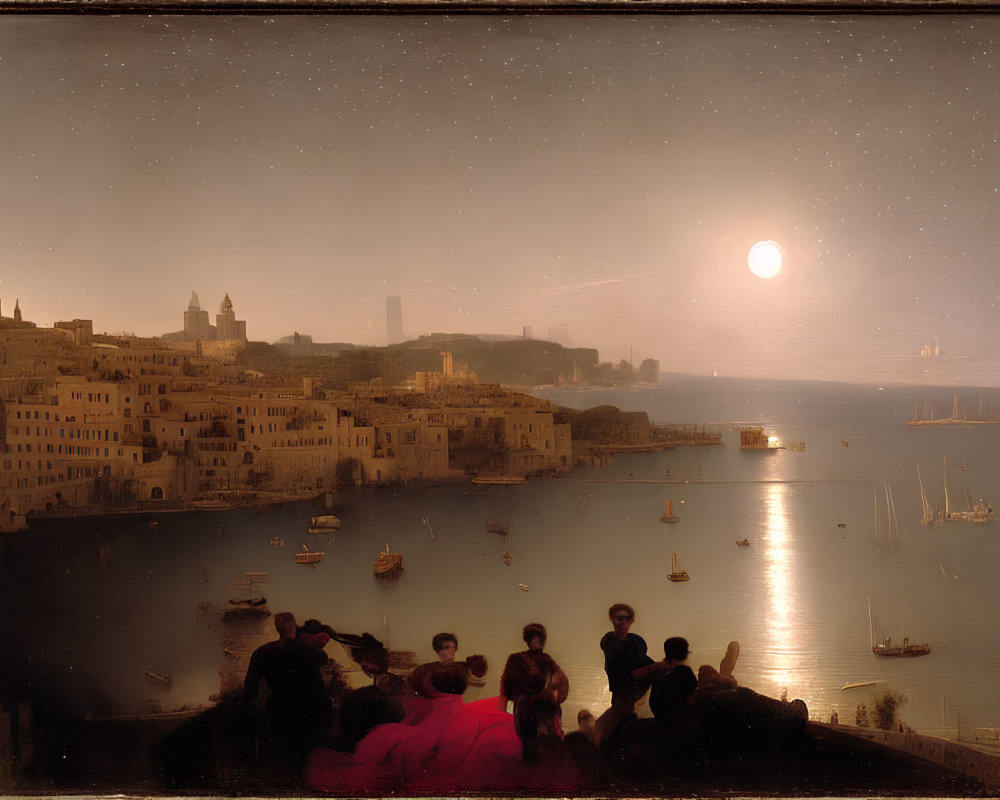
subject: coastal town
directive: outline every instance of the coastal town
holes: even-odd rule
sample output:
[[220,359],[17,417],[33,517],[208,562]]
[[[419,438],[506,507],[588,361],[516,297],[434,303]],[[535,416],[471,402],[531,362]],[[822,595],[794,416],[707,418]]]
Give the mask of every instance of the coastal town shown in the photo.
[[[372,352],[345,347],[344,358],[296,333],[284,350],[246,340],[246,321],[237,319],[231,299],[225,295],[213,326],[193,293],[180,331],[152,338],[94,333],[92,320],[75,319],[44,328],[24,319],[18,301],[11,317],[0,317],[0,382],[2,465],[0,469],[0,530],[20,530],[31,516],[227,508],[316,497],[343,485],[462,480],[494,481],[555,474],[581,459],[607,459],[610,442],[622,447],[667,447],[679,443],[715,443],[711,434],[687,428],[654,431],[644,414],[635,414],[599,445],[574,454],[572,425],[548,401],[480,379],[478,373],[443,347],[468,345],[469,336],[453,342],[432,337],[407,351],[421,369],[401,370],[402,350],[391,361],[393,369],[372,366]],[[563,362],[545,366],[544,375],[554,383],[582,382],[586,373],[608,376],[616,371],[598,363],[596,351],[563,352],[557,344],[513,341],[556,353]],[[659,364],[652,360],[628,378],[656,380]]]

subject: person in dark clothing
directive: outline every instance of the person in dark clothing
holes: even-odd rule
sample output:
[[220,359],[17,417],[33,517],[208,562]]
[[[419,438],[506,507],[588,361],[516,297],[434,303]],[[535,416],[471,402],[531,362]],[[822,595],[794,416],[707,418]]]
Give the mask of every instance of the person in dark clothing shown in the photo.
[[651,686],[649,702],[650,711],[662,727],[668,728],[676,722],[678,717],[683,711],[685,703],[698,687],[698,680],[692,670],[685,662],[690,652],[688,641],[682,637],[670,637],[664,643],[664,660],[635,670],[631,673],[634,680],[641,682],[649,681]]
[[609,608],[609,618],[613,625],[613,630],[605,634],[601,640],[600,645],[605,657],[605,667],[612,699],[611,707],[598,718],[595,728],[595,741],[599,743],[608,738],[623,720],[634,714],[635,704],[647,690],[649,684],[636,681],[632,676],[633,671],[654,662],[647,654],[647,644],[643,638],[629,631],[636,614],[630,605],[618,603]]
[[251,656],[244,684],[244,698],[252,703],[259,698],[261,681],[265,682],[268,692],[264,707],[268,725],[267,739],[277,756],[293,763],[303,760],[311,749],[323,741],[329,732],[332,716],[332,706],[320,673],[320,668],[328,659],[322,648],[330,638],[324,633],[298,636],[294,615],[284,612],[275,615],[274,621],[279,638],[256,649]]
[[501,676],[498,706],[505,711],[509,700],[513,702],[515,729],[522,743],[522,754],[525,763],[532,763],[538,759],[538,739],[540,735],[562,740],[561,705],[568,693],[568,678],[552,657],[543,652],[547,636],[544,626],[532,622],[523,628],[523,638],[528,647],[526,651],[510,654]]

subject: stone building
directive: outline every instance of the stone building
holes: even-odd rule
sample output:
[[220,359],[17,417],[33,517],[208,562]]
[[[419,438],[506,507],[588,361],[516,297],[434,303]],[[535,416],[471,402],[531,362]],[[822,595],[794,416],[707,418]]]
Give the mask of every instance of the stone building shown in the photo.
[[188,342],[203,341],[222,341],[229,340],[246,341],[246,321],[237,320],[232,303],[227,293],[222,301],[214,326],[210,324],[208,311],[201,308],[197,293],[193,291],[188,307],[184,314],[183,340]]

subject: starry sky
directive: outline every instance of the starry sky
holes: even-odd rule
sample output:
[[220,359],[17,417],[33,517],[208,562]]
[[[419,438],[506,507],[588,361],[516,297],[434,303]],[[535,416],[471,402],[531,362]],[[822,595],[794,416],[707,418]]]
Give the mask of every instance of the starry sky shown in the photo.
[[[0,18],[0,297],[4,317],[18,300],[25,318],[43,325],[71,318],[93,319],[95,330],[151,336],[180,329],[193,290],[212,319],[227,292],[253,340],[274,341],[297,330],[321,341],[386,344],[385,297],[401,296],[405,335],[448,332],[520,335],[526,325],[535,337],[599,350],[602,361],[659,359],[665,371],[789,378],[934,381],[919,350],[936,339],[950,378],[1000,385],[998,236],[1000,232],[1000,15],[525,15],[7,16]],[[774,279],[759,279],[746,268],[749,247],[768,238],[783,246],[784,266]]]

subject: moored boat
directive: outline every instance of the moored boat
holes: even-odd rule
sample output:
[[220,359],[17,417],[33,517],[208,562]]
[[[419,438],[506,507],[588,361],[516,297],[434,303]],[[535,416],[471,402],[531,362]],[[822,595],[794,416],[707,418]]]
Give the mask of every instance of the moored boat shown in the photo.
[[980,392],[979,413],[978,417],[970,417],[959,400],[957,392],[953,394],[953,401],[951,415],[946,417],[935,417],[934,406],[925,393],[924,400],[924,407],[919,411],[915,402],[914,407],[914,414],[912,419],[907,422],[907,426],[917,428],[943,426],[972,426],[986,424],[997,424],[1000,420],[996,411],[985,395],[985,392]]
[[380,554],[373,566],[373,573],[376,577],[390,579],[398,578],[402,574],[403,570],[402,561],[403,557],[401,553],[390,552],[388,542],[385,548]]
[[675,582],[681,582],[690,580],[688,573],[679,567],[679,561],[676,553],[672,553],[672,571],[668,575],[668,580]]
[[932,650],[927,642],[917,643],[911,643],[908,636],[904,636],[902,645],[893,644],[891,637],[885,636],[877,618],[871,608],[869,600],[869,609],[872,653],[878,656],[889,657],[911,657],[929,654]]
[[341,521],[336,515],[320,515],[311,517],[310,524],[307,531],[312,534],[321,534],[330,532],[339,529],[341,525]]
[[296,553],[294,557],[295,562],[299,564],[315,565],[324,559],[325,553],[321,551],[310,551],[308,547],[304,545],[302,547],[302,552]]
[[660,517],[660,521],[664,523],[674,523],[679,522],[679,517],[673,514],[672,505],[672,501],[668,499],[665,505],[665,513]]

